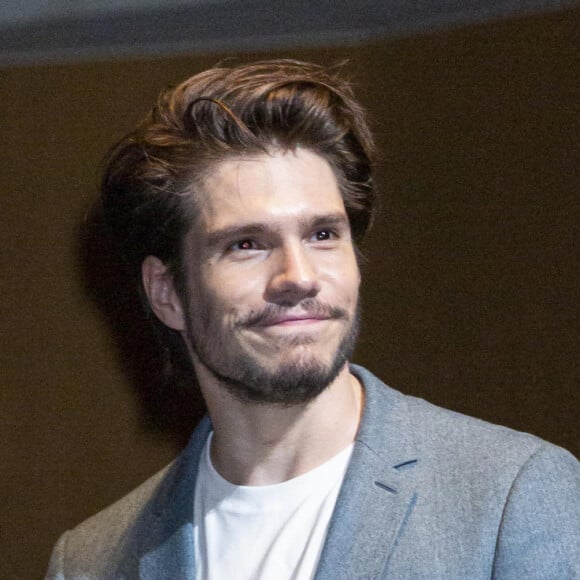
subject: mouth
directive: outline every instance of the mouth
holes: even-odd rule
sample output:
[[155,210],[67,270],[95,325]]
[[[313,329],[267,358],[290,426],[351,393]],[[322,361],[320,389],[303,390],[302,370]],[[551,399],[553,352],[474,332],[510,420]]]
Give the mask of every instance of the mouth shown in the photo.
[[317,324],[330,320],[347,319],[349,314],[342,309],[319,303],[314,303],[310,304],[302,304],[297,308],[283,308],[275,306],[270,306],[259,312],[254,313],[241,323],[243,327],[250,328],[278,328],[298,326],[305,326]]
[[275,327],[298,326],[303,326],[313,324],[332,319],[332,317],[319,314],[309,313],[302,313],[298,314],[286,314],[277,316],[267,319],[256,325],[260,327]]

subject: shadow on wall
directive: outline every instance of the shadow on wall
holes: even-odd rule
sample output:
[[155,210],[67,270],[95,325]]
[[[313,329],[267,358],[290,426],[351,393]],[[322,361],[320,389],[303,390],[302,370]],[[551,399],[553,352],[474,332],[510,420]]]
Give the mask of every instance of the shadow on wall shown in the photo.
[[117,349],[119,362],[131,385],[139,404],[143,427],[147,431],[168,438],[180,449],[186,445],[192,431],[205,412],[205,404],[194,377],[186,381],[178,380],[167,373],[159,344],[151,324],[144,315],[135,281],[130,278],[103,219],[101,207],[97,201],[78,230],[78,258],[82,281],[85,291],[104,317],[110,327]]

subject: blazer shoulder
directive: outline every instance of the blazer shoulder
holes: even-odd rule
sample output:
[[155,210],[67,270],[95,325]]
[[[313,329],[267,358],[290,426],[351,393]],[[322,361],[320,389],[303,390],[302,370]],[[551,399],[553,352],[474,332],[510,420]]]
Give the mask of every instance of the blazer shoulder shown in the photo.
[[121,499],[61,536],[53,551],[47,579],[74,578],[118,578],[118,566],[129,562],[147,542],[151,542],[155,531],[162,536],[164,523],[170,527],[179,524],[183,518],[189,517],[186,508],[193,494],[199,457],[212,426],[207,416],[196,427],[188,445],[174,461]]
[[112,575],[112,570],[122,555],[126,538],[130,529],[143,512],[162,484],[173,464],[171,463],[122,498],[65,533],[60,537],[53,551],[46,579],[57,579],[71,577],[106,578]]
[[389,387],[368,371],[359,367],[352,367],[363,383],[367,394],[368,405],[364,412],[369,414],[365,425],[365,438],[377,449],[389,449],[396,440],[398,447],[403,442],[409,453],[415,453],[431,465],[473,467],[476,473],[484,469],[492,471],[496,469],[518,470],[533,456],[541,451],[541,457],[548,456],[567,462],[573,457],[567,451],[536,436],[440,407],[420,398],[404,394]]
[[417,442],[431,457],[436,456],[443,460],[454,456],[464,461],[470,462],[474,460],[481,463],[487,461],[521,466],[537,454],[554,458],[562,457],[567,462],[571,454],[567,451],[532,434],[516,430],[434,405],[422,399],[410,396],[405,396],[410,419],[414,423]]

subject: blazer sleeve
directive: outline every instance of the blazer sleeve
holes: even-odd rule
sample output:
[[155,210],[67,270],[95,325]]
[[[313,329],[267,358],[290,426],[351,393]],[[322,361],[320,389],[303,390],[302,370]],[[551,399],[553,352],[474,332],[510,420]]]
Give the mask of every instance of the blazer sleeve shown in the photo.
[[495,564],[492,579],[497,580],[570,580],[580,578],[580,465],[573,455],[560,448],[545,442],[523,465],[513,483],[504,508],[497,540]]
[[67,537],[68,532],[62,535],[59,539],[53,550],[50,561],[47,573],[46,572],[45,580],[65,580],[64,569],[64,558],[66,549]]

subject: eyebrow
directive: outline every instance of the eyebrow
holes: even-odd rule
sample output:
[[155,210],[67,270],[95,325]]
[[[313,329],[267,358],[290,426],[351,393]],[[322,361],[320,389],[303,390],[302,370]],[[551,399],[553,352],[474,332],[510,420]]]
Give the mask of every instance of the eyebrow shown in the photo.
[[[249,237],[259,235],[279,229],[278,222],[271,223],[251,223],[231,226],[215,230],[208,233],[207,244],[210,247],[215,247],[233,239]],[[299,219],[300,225],[303,229],[311,229],[319,227],[323,227],[349,226],[349,222],[347,216],[342,213],[334,213],[316,216],[312,218],[303,218]]]
[[348,218],[344,213],[336,213],[316,217],[308,223],[303,224],[312,228],[324,226],[350,226]]

